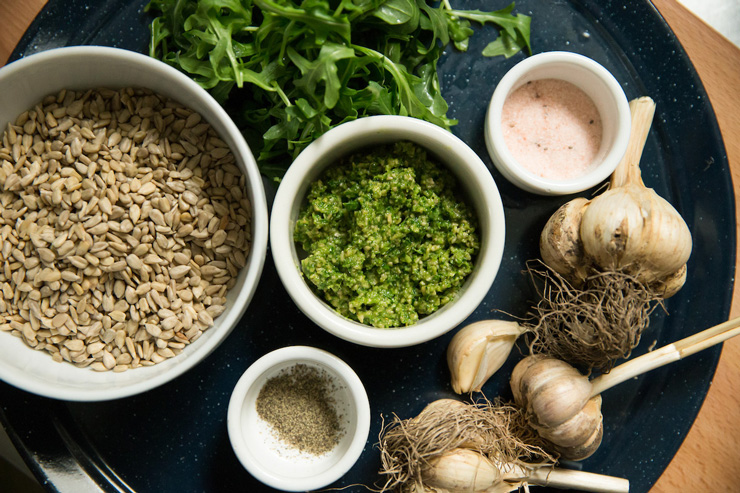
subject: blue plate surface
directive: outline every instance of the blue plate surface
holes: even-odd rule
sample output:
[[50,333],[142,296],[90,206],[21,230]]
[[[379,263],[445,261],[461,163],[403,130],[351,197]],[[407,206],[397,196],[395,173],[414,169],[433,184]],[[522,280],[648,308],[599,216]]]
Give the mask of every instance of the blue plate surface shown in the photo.
[[[242,468],[230,448],[226,427],[226,412],[230,393],[243,371],[260,356],[276,348],[296,344],[311,345],[331,351],[353,367],[367,387],[373,418],[370,437],[358,464],[334,486],[378,483],[379,455],[375,446],[383,417],[416,415],[431,400],[452,395],[444,354],[452,333],[417,347],[387,350],[360,347],[329,336],[299,312],[281,285],[269,256],[251,307],[226,342],[194,370],[172,382],[143,395],[106,403],[71,403],[43,399],[0,383],[0,418],[31,467],[50,491],[83,491],[92,486],[103,491],[176,492],[269,491]],[[621,83],[629,99],[648,94],[657,102],[657,114],[643,157],[644,182],[673,203],[686,219],[695,240],[685,289],[666,303],[667,314],[657,309],[637,355],[655,341],[661,346],[728,318],[735,263],[735,214],[729,166],[713,112],[693,67],[665,22],[649,2],[520,0],[516,11],[532,15],[532,45],[535,52],[563,50],[585,54],[607,67]],[[691,426],[708,388],[721,350],[716,348],[625,383],[605,393],[603,405],[605,425],[604,443],[594,456],[572,467],[629,478],[633,493],[647,492],[668,464]],[[506,182],[490,164],[482,133],[485,108],[498,79],[523,56],[489,59],[477,55],[494,35],[492,30],[480,29],[473,38],[467,55],[450,51],[439,65],[444,93],[459,124],[452,130],[475,150],[489,166],[503,197],[507,223],[506,248],[501,270],[485,300],[467,322],[491,317],[495,309],[522,314],[535,295],[522,271],[526,260],[537,256],[538,233],[551,213],[570,197],[551,198],[527,194]],[[84,44],[110,45],[146,53],[150,16],[142,11],[146,0],[50,0],[17,47],[13,59],[54,47]],[[486,395],[510,397],[507,381],[518,354],[483,388]],[[452,0],[456,8],[501,8],[505,3]],[[353,486],[345,491],[365,491]]]

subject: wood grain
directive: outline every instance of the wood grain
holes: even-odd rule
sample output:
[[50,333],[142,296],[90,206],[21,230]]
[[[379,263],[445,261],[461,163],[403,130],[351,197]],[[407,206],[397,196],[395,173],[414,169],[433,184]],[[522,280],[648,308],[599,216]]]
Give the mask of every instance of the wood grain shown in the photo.
[[16,45],[30,24],[46,3],[46,0],[0,0],[0,18],[2,21],[2,28],[0,28],[0,63],[5,64]]
[[[695,422],[674,459],[650,493],[687,492],[739,491],[735,481],[740,477],[740,380],[740,340],[736,338],[725,343],[713,382]],[[740,82],[740,50],[674,0],[652,0],[655,5],[671,27],[683,46],[700,76],[715,111],[727,152],[734,186],[736,204],[740,204],[740,100],[737,93]],[[731,313],[731,317],[740,315],[740,297],[736,282]]]
[[[737,491],[736,481],[740,476],[740,373],[740,340],[733,340],[726,343],[711,387],[704,404],[691,430],[676,456],[650,493],[717,491]],[[702,80],[715,110],[725,143],[735,189],[736,203],[740,204],[740,101],[738,93],[740,86],[740,50],[706,25],[674,0],[653,0],[654,4],[674,31],[687,52]],[[29,24],[44,5],[46,0],[0,0],[0,19],[4,20],[0,35],[0,61],[5,62]],[[731,316],[740,316],[740,297],[735,286]]]

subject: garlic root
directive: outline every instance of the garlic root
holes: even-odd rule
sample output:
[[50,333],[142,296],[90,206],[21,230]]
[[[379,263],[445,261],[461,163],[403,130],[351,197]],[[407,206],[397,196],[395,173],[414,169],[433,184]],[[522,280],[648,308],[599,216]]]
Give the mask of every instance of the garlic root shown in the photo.
[[498,320],[483,320],[466,326],[455,334],[447,349],[447,360],[451,375],[451,383],[454,391],[459,394],[473,392],[480,392],[483,385],[505,362],[509,355],[516,340],[526,329],[515,322],[510,322]]

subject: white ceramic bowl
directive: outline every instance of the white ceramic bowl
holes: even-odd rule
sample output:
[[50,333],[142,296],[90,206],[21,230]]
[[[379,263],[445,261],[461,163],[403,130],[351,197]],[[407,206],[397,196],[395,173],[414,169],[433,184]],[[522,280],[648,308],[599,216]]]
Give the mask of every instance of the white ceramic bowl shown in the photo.
[[[355,463],[363,451],[368,437],[370,424],[370,408],[366,392],[359,378],[349,366],[334,355],[316,348],[301,346],[292,346],[276,350],[260,358],[247,369],[238,382],[232,394],[228,407],[227,422],[228,431],[233,450],[242,464],[255,478],[272,487],[287,491],[307,491],[324,487],[341,478]],[[297,364],[303,364],[326,372],[337,387],[333,393],[337,414],[341,416],[344,433],[339,442],[331,451],[319,456],[299,452],[283,443],[275,437],[269,424],[261,419],[256,409],[256,400],[261,389],[268,379]]]
[[[401,347],[415,345],[435,338],[454,328],[476,309],[489,290],[497,273],[503,253],[505,234],[504,212],[499,192],[489,171],[477,155],[462,141],[451,133],[435,125],[415,118],[398,116],[372,116],[345,123],[332,129],[313,142],[298,156],[285,175],[277,191],[270,218],[270,243],[274,261],[283,284],[298,307],[315,323],[336,336],[355,343],[373,347]],[[453,172],[478,218],[481,247],[472,272],[454,299],[436,312],[407,327],[388,329],[379,329],[353,321],[338,314],[332,307],[316,296],[302,277],[299,258],[293,238],[294,227],[309,186],[323,170],[345,156],[362,148],[404,140],[411,141],[427,149],[432,157]]]
[[54,362],[48,353],[31,349],[19,339],[7,333],[0,333],[0,379],[19,388],[39,395],[71,401],[101,401],[129,396],[150,390],[175,378],[193,367],[222,343],[240,319],[253,295],[262,270],[266,253],[268,218],[263,185],[255,160],[240,132],[226,113],[210,95],[189,78],[175,69],[150,57],[124,50],[104,47],[69,47],[50,50],[29,56],[0,69],[0,129],[4,130],[7,123],[37,103],[46,95],[56,93],[63,88],[82,89],[102,87],[119,88],[132,86],[145,87],[178,101],[201,114],[229,146],[247,180],[247,194],[253,206],[251,250],[247,264],[241,271],[236,285],[227,296],[226,310],[202,336],[179,355],[154,366],[138,368],[119,373],[103,372],[77,368],[70,364]]
[[[520,188],[533,193],[545,195],[564,195],[586,190],[604,181],[614,170],[625,152],[630,132],[630,112],[627,99],[618,82],[608,70],[590,58],[571,52],[545,52],[527,58],[508,71],[497,85],[490,101],[485,121],[485,140],[492,161],[504,177]],[[601,117],[603,128],[601,147],[591,166],[590,171],[576,178],[561,180],[547,179],[536,175],[520,165],[507,147],[502,130],[501,119],[504,103],[510,94],[527,82],[542,79],[559,79],[577,86],[595,103]]]

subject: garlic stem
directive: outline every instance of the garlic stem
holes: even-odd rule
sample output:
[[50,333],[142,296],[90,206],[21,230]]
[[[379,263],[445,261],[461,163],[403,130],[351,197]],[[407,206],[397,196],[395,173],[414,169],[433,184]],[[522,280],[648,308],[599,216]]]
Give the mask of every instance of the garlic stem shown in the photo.
[[530,472],[524,480],[533,485],[546,486],[562,489],[570,489],[600,493],[629,493],[629,482],[627,479],[573,470],[558,468],[539,468]]
[[649,133],[655,110],[655,102],[649,97],[645,96],[632,100],[629,104],[631,111],[631,126],[630,137],[625,154],[612,175],[610,183],[611,188],[621,187],[631,183],[636,184],[643,184],[639,165],[640,159]]
[[591,395],[593,397],[618,384],[642,374],[665,365],[679,360],[727,340],[740,334],[740,317],[727,321],[668,345],[633,359],[614,368],[609,373],[598,376],[591,381],[592,386]]

